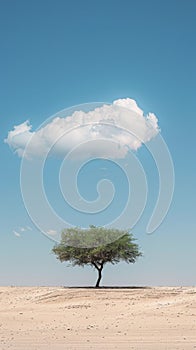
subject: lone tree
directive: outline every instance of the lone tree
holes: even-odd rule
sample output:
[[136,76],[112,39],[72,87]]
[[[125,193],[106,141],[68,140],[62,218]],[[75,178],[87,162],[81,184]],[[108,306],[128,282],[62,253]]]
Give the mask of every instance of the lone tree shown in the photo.
[[57,256],[57,257],[61,262],[70,261],[72,266],[82,266],[89,265],[95,268],[98,272],[98,278],[95,287],[99,287],[102,276],[102,270],[106,263],[116,264],[122,261],[129,263],[134,263],[138,257],[142,255],[137,244],[133,242],[135,241],[132,235],[126,230],[108,229],[94,226],[90,226],[89,229],[73,228],[65,229],[62,233],[61,242],[55,246],[52,250]]

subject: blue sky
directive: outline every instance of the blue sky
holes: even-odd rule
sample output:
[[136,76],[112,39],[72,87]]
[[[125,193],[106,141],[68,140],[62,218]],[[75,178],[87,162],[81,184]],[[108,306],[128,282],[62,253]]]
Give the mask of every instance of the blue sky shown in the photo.
[[[136,153],[145,170],[149,187],[149,195],[147,205],[141,220],[134,226],[133,231],[144,254],[137,264],[131,266],[124,264],[106,267],[103,284],[193,285],[195,281],[193,272],[196,261],[195,248],[196,239],[195,226],[196,189],[195,182],[196,177],[195,148],[195,130],[196,52],[195,43],[196,29],[195,18],[196,4],[194,0],[184,1],[179,0],[165,1],[73,1],[9,1],[1,0],[0,5],[0,114],[1,204],[1,241],[0,256],[2,269],[0,281],[0,285],[50,285],[54,284],[63,285],[93,284],[96,277],[94,271],[89,268],[66,268],[65,264],[60,264],[50,252],[54,243],[39,232],[30,220],[23,203],[20,188],[20,158],[12,152],[4,141],[12,127],[29,120],[34,130],[50,116],[65,108],[75,105],[97,101],[105,101],[111,104],[115,100],[129,97],[135,100],[145,113],[152,112],[157,116],[161,133],[169,148],[173,159],[175,171],[175,191],[170,211],[160,227],[151,235],[146,235],[146,227],[157,197],[158,189],[158,181],[156,169],[148,152],[143,145]],[[120,170],[108,162],[101,161],[89,164],[90,169],[83,169],[79,181],[80,192],[89,200],[95,199],[96,193],[93,189],[97,178],[101,178],[102,168],[107,168],[105,176],[111,178],[119,191],[111,212],[105,214],[115,217],[126,199],[126,180]],[[48,198],[63,216],[64,207],[57,194],[57,170],[59,166],[59,159],[53,159],[46,165],[45,182]],[[105,217],[79,216],[67,209],[70,222],[75,225],[91,223],[104,224]],[[33,230],[21,231],[19,228],[28,226]],[[20,233],[20,237],[14,235],[13,230]]]

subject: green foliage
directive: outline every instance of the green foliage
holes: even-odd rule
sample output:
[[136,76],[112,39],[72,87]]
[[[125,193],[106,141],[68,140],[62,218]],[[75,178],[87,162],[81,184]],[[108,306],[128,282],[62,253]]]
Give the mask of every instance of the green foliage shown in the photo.
[[70,228],[63,231],[60,244],[55,246],[52,251],[56,254],[58,259],[62,262],[65,261],[69,261],[73,266],[78,265],[80,266],[91,265],[98,269],[103,267],[107,262],[114,264],[123,261],[130,263],[134,263],[138,257],[142,255],[132,235],[126,230],[108,229],[100,227],[90,226],[90,229]]

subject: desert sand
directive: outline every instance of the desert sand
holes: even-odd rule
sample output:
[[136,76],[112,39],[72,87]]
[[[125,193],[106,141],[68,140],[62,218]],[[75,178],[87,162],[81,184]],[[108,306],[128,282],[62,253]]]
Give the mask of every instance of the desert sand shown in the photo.
[[98,289],[82,288],[38,287],[0,287],[0,350],[10,349],[25,350],[60,350],[64,349],[68,350],[93,349],[103,350],[112,349],[157,349],[196,349],[196,287],[178,287],[134,288],[121,289],[103,288]]

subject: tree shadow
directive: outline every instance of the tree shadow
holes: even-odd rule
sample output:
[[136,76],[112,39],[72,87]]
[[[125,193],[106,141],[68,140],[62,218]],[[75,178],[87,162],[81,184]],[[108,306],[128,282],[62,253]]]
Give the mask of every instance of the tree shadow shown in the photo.
[[101,286],[97,287],[93,286],[63,286],[63,288],[68,289],[91,289],[102,290],[106,290],[104,289],[108,290],[113,289],[111,290],[118,289],[126,289],[130,290],[135,289],[150,289],[153,287],[145,286]]

